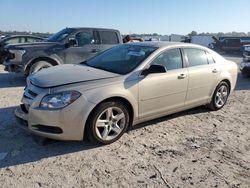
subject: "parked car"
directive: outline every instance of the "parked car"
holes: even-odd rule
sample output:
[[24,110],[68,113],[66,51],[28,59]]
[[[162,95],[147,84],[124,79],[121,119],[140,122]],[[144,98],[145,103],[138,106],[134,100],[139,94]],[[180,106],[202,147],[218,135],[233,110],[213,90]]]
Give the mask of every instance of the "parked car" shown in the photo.
[[250,45],[246,45],[244,46],[243,47],[243,60],[240,65],[240,69],[243,75],[249,77],[250,77]]
[[4,61],[5,57],[8,53],[7,52],[4,48],[4,46],[8,45],[9,44],[23,43],[27,43],[40,42],[44,40],[45,39],[37,36],[27,35],[12,35],[14,36],[5,37],[0,40],[0,63],[1,65]]
[[233,62],[227,60],[215,52],[205,47],[183,43],[144,42],[140,43],[129,43],[116,46],[81,64],[77,65],[63,65],[40,71],[28,77],[27,84],[22,100],[22,104],[16,109],[15,114],[22,127],[38,135],[55,139],[66,140],[81,140],[86,137],[95,142],[103,144],[109,144],[119,139],[126,130],[128,126],[135,125],[142,122],[169,114],[202,105],[207,105],[213,110],[221,109],[225,105],[230,93],[234,90],[237,78],[237,65]]
[[70,63],[75,64],[82,62],[96,55],[96,54],[122,42],[122,39],[119,31],[111,29],[83,28],[66,28],[49,37],[46,41],[38,43],[13,45],[9,45],[7,48],[10,54],[8,59],[5,62],[5,70],[12,72],[21,72],[27,75],[34,73],[42,69],[57,65]]
[[228,53],[235,52],[242,52],[242,46],[249,44],[250,44],[249,40],[244,40],[244,37],[235,37],[237,38],[231,37],[226,37],[220,40],[213,36],[214,42],[210,44],[209,43],[210,48],[214,49],[215,50],[224,52]]

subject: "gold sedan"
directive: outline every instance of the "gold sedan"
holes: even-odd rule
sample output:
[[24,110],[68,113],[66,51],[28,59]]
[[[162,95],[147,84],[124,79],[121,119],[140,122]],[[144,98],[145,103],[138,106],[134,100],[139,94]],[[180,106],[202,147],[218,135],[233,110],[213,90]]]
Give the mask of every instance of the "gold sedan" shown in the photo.
[[109,144],[119,139],[126,130],[128,126],[133,126],[139,123],[166,115],[181,111],[201,105],[207,105],[213,110],[217,110],[221,108],[225,105],[230,93],[234,90],[237,78],[237,65],[233,62],[228,61],[215,52],[207,48],[197,45],[181,43],[147,42],[133,43],[118,45],[85,62],[75,65],[70,64],[52,67],[41,71],[28,77],[27,84],[22,100],[22,104],[16,109],[15,114],[23,128],[41,136],[63,140],[81,140],[86,137],[95,142],[103,144]]

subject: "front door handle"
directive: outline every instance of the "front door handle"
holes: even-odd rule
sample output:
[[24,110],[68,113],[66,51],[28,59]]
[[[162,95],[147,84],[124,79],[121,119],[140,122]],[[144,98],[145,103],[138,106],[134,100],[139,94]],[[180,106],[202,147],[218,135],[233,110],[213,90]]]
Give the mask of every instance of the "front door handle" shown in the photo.
[[213,73],[217,73],[218,71],[219,70],[215,69],[211,72]]
[[185,74],[180,74],[178,77],[178,79],[184,79],[188,76]]

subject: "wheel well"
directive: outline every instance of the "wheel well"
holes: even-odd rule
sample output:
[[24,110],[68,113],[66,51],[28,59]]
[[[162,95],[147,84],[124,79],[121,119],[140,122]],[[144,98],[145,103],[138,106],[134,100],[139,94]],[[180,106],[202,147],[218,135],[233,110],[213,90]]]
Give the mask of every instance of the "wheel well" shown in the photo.
[[220,82],[226,82],[228,84],[229,88],[229,93],[231,93],[231,84],[229,80],[227,79],[225,79]]
[[134,110],[130,102],[126,99],[122,97],[110,97],[112,98],[108,98],[102,101],[95,106],[90,113],[87,119],[86,124],[84,130],[84,137],[86,137],[85,133],[86,134],[87,133],[86,129],[87,131],[87,127],[86,125],[90,124],[88,123],[93,112],[97,107],[100,104],[104,102],[113,101],[117,101],[121,102],[127,107],[130,119],[129,122],[129,126],[133,126],[132,125],[134,117]]
[[29,71],[32,65],[37,62],[40,61],[45,61],[50,63],[54,66],[59,64],[54,60],[50,58],[46,57],[39,57],[35,59],[30,62],[27,66],[25,70],[25,74],[29,74]]

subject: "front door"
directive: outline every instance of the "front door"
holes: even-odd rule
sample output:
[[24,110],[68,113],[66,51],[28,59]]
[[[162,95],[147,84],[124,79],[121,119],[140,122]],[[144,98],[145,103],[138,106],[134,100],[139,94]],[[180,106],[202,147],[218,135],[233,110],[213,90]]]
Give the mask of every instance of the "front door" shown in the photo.
[[120,43],[119,38],[119,36],[117,32],[110,30],[105,30],[99,29],[98,31],[100,39],[100,51],[104,51],[114,46],[119,44]]
[[65,49],[65,63],[68,63],[73,64],[82,62],[98,54],[100,45],[98,43],[95,35],[94,34],[93,30],[87,30],[85,31],[81,31],[79,32],[75,35],[76,45]]
[[166,73],[161,73],[149,74],[143,79],[139,82],[139,114],[140,118],[147,116],[155,115],[166,112],[174,110],[180,108],[184,106],[188,82],[188,73],[186,68],[184,68],[182,59],[181,50],[177,48],[175,49],[170,49],[163,52],[150,63],[151,65],[154,64],[163,65],[166,69]]

